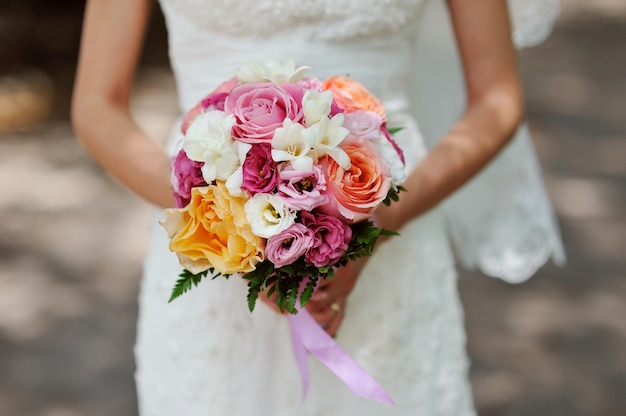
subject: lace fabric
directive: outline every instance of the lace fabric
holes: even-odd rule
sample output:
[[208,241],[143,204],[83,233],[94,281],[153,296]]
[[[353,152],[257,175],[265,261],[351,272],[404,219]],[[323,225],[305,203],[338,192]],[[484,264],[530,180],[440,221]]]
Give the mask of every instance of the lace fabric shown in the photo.
[[287,34],[291,36],[295,35],[307,39],[339,41],[386,36],[394,34],[403,29],[415,24],[419,17],[421,8],[425,0],[340,0],[282,0],[232,1],[222,4],[217,4],[203,0],[162,0],[161,5],[170,13],[179,15],[198,30],[238,37],[273,38]]
[[512,38],[515,44],[518,48],[532,47],[541,43],[550,35],[553,26],[560,13],[560,5],[558,0],[508,0],[509,9],[513,28]]

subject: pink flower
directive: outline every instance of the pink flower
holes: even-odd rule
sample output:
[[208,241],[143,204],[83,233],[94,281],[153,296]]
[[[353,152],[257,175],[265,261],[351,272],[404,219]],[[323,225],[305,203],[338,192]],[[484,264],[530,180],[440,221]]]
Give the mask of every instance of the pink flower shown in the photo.
[[271,145],[266,143],[254,144],[248,152],[245,160],[242,165],[242,174],[243,176],[242,187],[253,195],[257,193],[273,193],[278,183],[279,178],[278,163],[272,159],[271,150]]
[[211,110],[217,110],[224,111],[225,100],[228,95],[228,93],[221,92],[223,93],[217,93],[205,98],[205,99],[201,100],[201,106],[204,113]]
[[352,237],[352,231],[350,227],[337,218],[328,215],[320,214],[315,215],[307,211],[301,211],[301,216],[302,224],[313,233],[313,243],[305,255],[305,260],[317,267],[322,267],[332,265],[338,261],[347,250]]
[[379,138],[381,135],[381,127],[383,123],[383,119],[377,114],[371,111],[356,110],[357,111],[346,113],[344,115],[344,126],[349,130],[352,137],[358,137],[365,140],[371,140]]
[[191,194],[191,189],[195,187],[208,185],[203,179],[202,170],[203,162],[196,162],[188,158],[184,150],[180,150],[173,160],[173,168],[171,174],[171,182],[173,186],[174,195],[178,208],[184,207],[190,202]]
[[204,112],[202,108],[202,101],[200,101],[192,108],[186,113],[182,121],[181,128],[181,132],[185,135],[189,126],[195,119],[198,116]]
[[391,185],[389,166],[381,157],[377,149],[371,141],[359,139],[354,139],[342,142],[341,147],[350,158],[351,166],[347,169],[343,169],[332,159],[326,156],[320,161],[327,179],[327,190],[330,194],[329,203],[318,208],[321,211],[330,215],[342,217],[348,222],[357,222],[369,218],[374,211],[386,197]]
[[297,260],[309,249],[313,246],[313,232],[304,225],[299,223],[295,223],[288,228],[277,235],[270,237],[267,242],[265,250],[266,258],[274,264],[277,268],[291,264]]
[[189,126],[198,115],[210,110],[217,110],[224,111],[224,101],[231,89],[238,85],[237,79],[233,77],[219,85],[216,89],[211,92],[186,113],[182,121],[181,128],[182,133],[185,134]]
[[323,87],[323,85],[322,81],[318,78],[314,77],[306,77],[304,78],[298,82],[298,85],[302,86],[305,90],[309,90],[314,89],[312,90],[322,91]]
[[298,84],[286,84],[279,86],[272,83],[250,83],[240,85],[234,88],[226,99],[225,106],[225,113],[235,115],[236,122],[233,128],[233,135],[244,142],[253,144],[271,141],[275,130],[283,125],[283,121],[288,118],[297,123],[303,118],[302,99],[304,91]]
[[305,210],[309,211],[318,206],[328,202],[328,197],[325,193],[326,187],[326,182],[325,177],[321,169],[317,166],[313,166],[313,169],[309,171],[296,170],[289,166],[283,170],[279,174],[281,182],[278,188],[278,195],[288,207],[298,210]]
[[238,85],[239,85],[239,82],[236,77],[233,77],[223,82],[217,87],[208,95],[211,95],[221,93],[230,93],[231,90]]
[[334,99],[331,104],[331,107],[329,117],[330,118],[334,117],[335,115],[340,113],[344,113],[344,110],[338,106],[338,105]]

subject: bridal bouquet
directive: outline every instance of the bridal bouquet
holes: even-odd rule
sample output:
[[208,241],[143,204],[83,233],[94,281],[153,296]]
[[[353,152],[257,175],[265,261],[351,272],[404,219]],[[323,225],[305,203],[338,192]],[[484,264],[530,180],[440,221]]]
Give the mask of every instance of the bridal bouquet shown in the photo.
[[393,130],[387,128],[385,112],[381,103],[358,82],[346,76],[334,76],[324,80],[304,76],[307,69],[288,61],[283,64],[272,62],[245,65],[190,110],[183,120],[180,149],[173,159],[172,184],[178,207],[166,210],[163,225],[168,232],[171,250],[176,253],[184,269],[172,292],[171,301],[192,288],[209,274],[212,278],[237,274],[248,281],[248,306],[252,311],[261,290],[274,297],[280,310],[296,313],[298,299],[301,307],[307,303],[320,279],[332,277],[334,268],[361,257],[371,255],[378,236],[393,233],[377,228],[373,220],[373,213],[380,204],[396,200],[405,176],[403,154],[392,138]]

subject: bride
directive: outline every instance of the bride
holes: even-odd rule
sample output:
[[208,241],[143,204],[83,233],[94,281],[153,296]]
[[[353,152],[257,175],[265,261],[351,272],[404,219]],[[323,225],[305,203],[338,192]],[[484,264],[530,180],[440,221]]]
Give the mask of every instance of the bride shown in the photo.
[[[434,90],[436,72],[422,78],[424,88],[411,89],[421,57],[414,39],[424,22],[425,0],[160,0],[168,26],[171,63],[176,77],[181,110],[186,111],[245,62],[294,59],[320,77],[346,73],[365,84],[386,106],[390,126],[404,127],[395,137],[404,150],[409,174],[400,202],[376,212],[379,225],[402,234],[380,244],[372,258],[345,266],[315,296],[307,308],[319,324],[387,389],[397,404],[390,406],[356,397],[322,365],[311,361],[311,388],[302,403],[298,370],[292,353],[287,319],[263,303],[250,315],[245,302],[246,284],[240,279],[207,281],[170,305],[166,301],[181,269],[159,224],[161,209],[156,210],[141,288],[136,359],[140,413],[145,416],[164,415],[425,415],[475,415],[468,381],[462,311],[457,294],[455,267],[449,234],[464,261],[500,277],[520,282],[560,248],[528,144],[513,144],[485,170],[513,137],[523,117],[523,101],[506,2],[493,0],[447,0],[448,7],[462,64],[467,96],[465,110],[429,151],[418,127],[418,103],[433,102],[430,115],[445,91]],[[170,185],[170,155],[178,130],[175,126],[169,148],[164,150],[137,127],[129,112],[129,96],[152,1],[90,0],[87,6],[72,111],[73,123],[83,145],[111,176],[158,208],[175,206]],[[516,192],[531,192],[530,209],[527,198],[503,198]],[[477,179],[447,203],[441,203],[477,175]]]

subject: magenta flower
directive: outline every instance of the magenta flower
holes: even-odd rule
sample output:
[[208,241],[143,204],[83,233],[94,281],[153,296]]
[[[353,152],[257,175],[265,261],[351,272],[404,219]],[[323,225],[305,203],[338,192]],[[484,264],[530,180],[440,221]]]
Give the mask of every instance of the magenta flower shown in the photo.
[[259,193],[273,193],[277,186],[279,180],[278,163],[272,159],[271,150],[271,145],[266,143],[254,144],[248,152],[245,160],[242,165],[242,172],[243,178],[241,186],[253,195]]
[[174,157],[172,165],[171,180],[173,187],[174,196],[176,200],[177,207],[181,208],[185,206],[190,202],[191,194],[191,189],[195,187],[207,185],[203,177],[201,169],[204,163],[190,160],[187,156],[184,150],[180,150],[178,154]]
[[352,231],[350,227],[337,218],[328,215],[320,214],[315,215],[307,211],[301,211],[301,216],[302,224],[312,231],[313,235],[313,244],[309,250],[305,253],[305,260],[317,267],[322,267],[332,265],[338,261],[347,250],[352,237]]
[[296,84],[286,84],[279,86],[272,83],[247,83],[235,87],[226,99],[224,110],[227,114],[233,114],[237,120],[233,128],[233,135],[244,142],[253,144],[255,143],[270,142],[276,129],[282,127],[284,120],[288,118],[297,123],[303,119],[302,100],[304,93],[303,88]]
[[294,223],[290,227],[278,234],[269,238],[267,242],[265,250],[266,258],[274,264],[276,268],[282,267],[291,264],[300,258],[305,252],[311,248],[314,242],[313,232],[304,225],[299,223]]
[[221,92],[223,93],[217,93],[212,95],[205,98],[201,101],[201,106],[204,113],[211,110],[217,110],[224,111],[225,100],[229,93]]
[[281,171],[279,175],[281,181],[278,187],[278,195],[288,207],[298,210],[304,210],[309,211],[316,207],[327,203],[329,198],[326,193],[326,179],[323,172],[318,166],[314,166],[311,171],[296,170],[289,166]]

